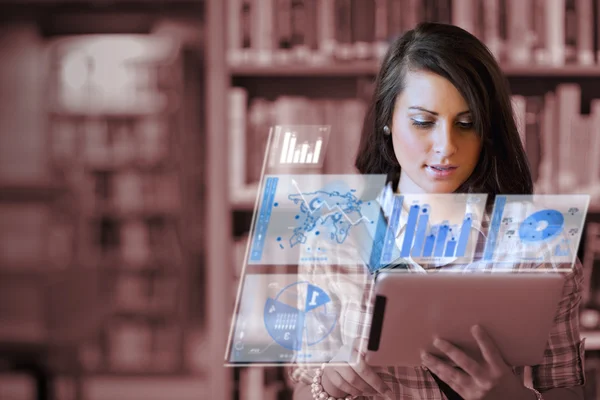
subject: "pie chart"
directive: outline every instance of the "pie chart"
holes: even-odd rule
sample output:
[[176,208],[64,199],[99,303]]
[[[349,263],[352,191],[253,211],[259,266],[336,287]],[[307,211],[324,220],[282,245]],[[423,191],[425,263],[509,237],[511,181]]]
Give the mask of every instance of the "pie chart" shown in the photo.
[[564,220],[563,214],[556,210],[549,209],[538,211],[532,214],[523,221],[519,229],[519,233],[520,237],[523,242],[538,242],[547,240],[559,234],[563,230]]
[[321,288],[306,281],[301,281],[286,286],[273,298],[268,298],[265,304],[264,313],[264,321],[267,331],[274,341],[283,347],[290,350],[299,351],[307,347],[313,346],[325,339],[334,329],[338,316],[338,312],[330,296]]

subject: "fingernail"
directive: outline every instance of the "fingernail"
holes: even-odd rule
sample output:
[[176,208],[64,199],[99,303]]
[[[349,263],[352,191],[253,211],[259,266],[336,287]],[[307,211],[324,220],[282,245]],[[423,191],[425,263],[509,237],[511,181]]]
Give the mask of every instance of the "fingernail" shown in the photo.
[[474,325],[472,328],[472,333],[476,335],[480,334],[481,330],[481,327],[478,325]]

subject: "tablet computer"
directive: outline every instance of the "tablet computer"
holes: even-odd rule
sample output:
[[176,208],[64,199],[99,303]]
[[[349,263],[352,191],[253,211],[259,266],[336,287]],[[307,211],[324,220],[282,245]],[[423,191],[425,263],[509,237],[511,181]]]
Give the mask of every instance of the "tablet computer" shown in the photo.
[[481,360],[479,347],[470,330],[473,325],[480,324],[496,343],[506,362],[512,366],[528,366],[538,364],[542,359],[564,285],[564,276],[555,272],[522,273],[438,272],[424,274],[383,270],[377,276],[374,287],[374,308],[366,354],[366,363],[375,366],[421,366],[420,351],[425,350],[443,358],[443,354],[433,346],[434,337],[439,337],[450,341],[476,359]]

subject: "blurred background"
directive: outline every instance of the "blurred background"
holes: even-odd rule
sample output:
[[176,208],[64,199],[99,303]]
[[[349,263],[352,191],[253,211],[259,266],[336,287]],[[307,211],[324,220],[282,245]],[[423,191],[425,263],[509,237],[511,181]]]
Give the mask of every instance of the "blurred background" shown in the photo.
[[600,0],[3,0],[0,4],[0,400],[49,399],[290,399],[291,391],[283,368],[223,368],[225,350],[270,126],[277,124],[331,124],[332,134],[322,173],[352,173],[354,156],[378,64],[390,40],[424,20],[457,24],[481,38],[500,61],[511,87],[521,135],[531,164],[538,193],[590,193],[592,200],[579,253],[587,274],[580,320],[586,342],[587,399],[600,399],[600,275],[593,272],[600,252]]

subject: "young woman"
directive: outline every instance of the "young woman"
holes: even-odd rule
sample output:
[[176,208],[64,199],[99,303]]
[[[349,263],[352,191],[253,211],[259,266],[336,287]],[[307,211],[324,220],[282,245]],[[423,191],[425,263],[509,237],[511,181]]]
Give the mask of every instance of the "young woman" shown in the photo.
[[[493,55],[476,37],[457,27],[443,24],[424,23],[399,38],[391,45],[378,74],[370,118],[367,118],[356,163],[359,172],[365,174],[387,174],[389,182],[385,190],[403,194],[420,193],[486,193],[491,202],[496,194],[532,194],[533,186],[529,167],[513,116],[508,85]],[[369,308],[362,301],[360,283],[362,278],[355,279],[355,293],[347,286],[334,295],[343,303],[340,334],[343,344],[340,353],[355,355],[360,362],[314,369],[297,366],[290,375],[297,382],[293,399],[366,397],[398,399],[535,399],[556,400],[583,399],[583,344],[579,337],[578,316],[582,278],[581,265],[578,261],[567,276],[563,297],[558,309],[542,363],[532,367],[534,390],[524,387],[522,369],[507,365],[491,339],[482,329],[473,328],[473,334],[481,349],[484,361],[478,362],[444,340],[433,343],[454,362],[449,364],[429,354],[423,354],[423,365],[419,368],[396,367],[376,368],[366,365],[361,354],[357,354],[360,325],[347,322],[362,320],[355,315],[369,315]],[[350,251],[341,258],[354,258]]]

